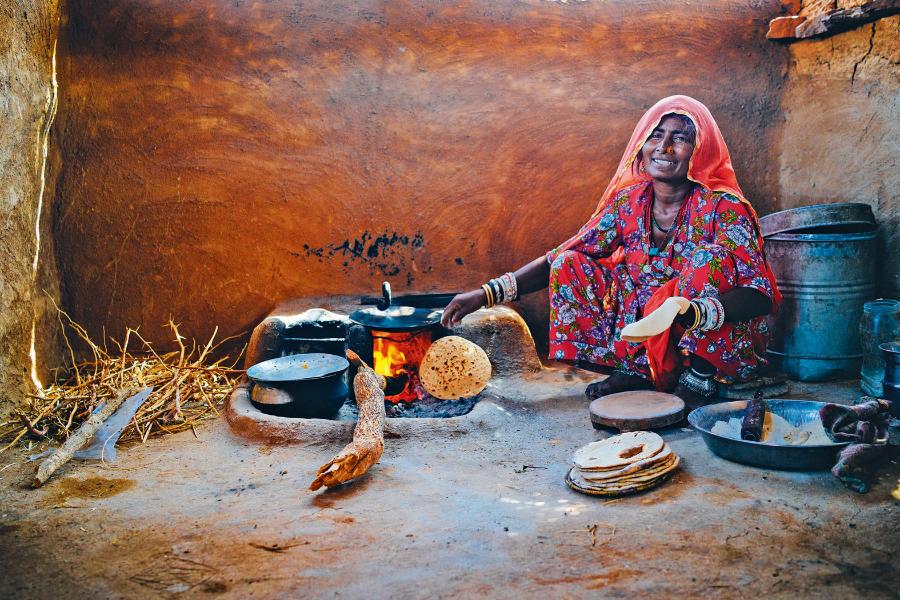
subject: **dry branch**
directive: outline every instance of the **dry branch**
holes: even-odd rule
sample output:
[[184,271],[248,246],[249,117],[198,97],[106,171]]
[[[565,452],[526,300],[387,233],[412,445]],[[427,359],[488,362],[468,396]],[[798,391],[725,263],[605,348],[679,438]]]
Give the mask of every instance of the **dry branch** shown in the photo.
[[133,388],[121,390],[83,423],[77,432],[70,437],[66,442],[41,463],[33,483],[33,487],[40,487],[61,466],[71,459],[75,452],[82,447],[97,430],[119,407],[125,400],[133,396],[138,391]]
[[[138,440],[145,441],[149,436],[188,430],[204,419],[218,416],[240,373],[228,356],[214,360],[210,357],[227,339],[215,343],[215,331],[206,344],[185,344],[176,324],[170,321],[168,325],[174,335],[178,350],[159,354],[134,328],[126,330],[123,343],[112,339],[108,349],[93,342],[85,330],[61,310],[57,310],[72,363],[66,376],[56,383],[27,397],[17,412],[8,420],[0,423],[0,441],[11,440],[1,449],[1,453],[29,434],[46,432],[47,439],[64,443],[100,404],[113,398],[119,389],[153,387],[154,391],[139,409],[120,437],[121,441]],[[73,332],[89,349],[88,359],[78,362],[66,332]]]
[[347,357],[358,369],[354,382],[354,389],[359,415],[355,429],[353,441],[349,444],[333,459],[318,469],[316,477],[309,487],[314,491],[323,486],[330,487],[345,483],[362,475],[381,458],[384,447],[383,429],[385,417],[384,396],[385,378],[376,373],[352,351],[347,350]]

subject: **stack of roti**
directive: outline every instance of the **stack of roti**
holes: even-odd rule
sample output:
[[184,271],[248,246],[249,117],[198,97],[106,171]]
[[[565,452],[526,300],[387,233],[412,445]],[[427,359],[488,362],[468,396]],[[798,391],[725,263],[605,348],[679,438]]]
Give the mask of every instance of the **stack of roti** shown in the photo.
[[651,488],[665,480],[679,465],[680,459],[657,433],[643,431],[625,433],[585,445],[577,450],[574,455],[575,466],[570,470],[566,480],[567,484],[577,491],[590,494],[612,496],[630,494]]

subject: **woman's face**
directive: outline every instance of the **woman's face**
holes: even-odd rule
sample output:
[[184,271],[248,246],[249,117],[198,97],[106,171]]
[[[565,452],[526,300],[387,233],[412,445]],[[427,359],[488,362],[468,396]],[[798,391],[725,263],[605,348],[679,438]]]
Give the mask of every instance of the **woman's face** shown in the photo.
[[653,131],[641,150],[644,169],[653,180],[669,183],[677,183],[687,180],[689,162],[694,150],[695,139],[691,132],[685,128],[683,121],[680,117],[668,116]]

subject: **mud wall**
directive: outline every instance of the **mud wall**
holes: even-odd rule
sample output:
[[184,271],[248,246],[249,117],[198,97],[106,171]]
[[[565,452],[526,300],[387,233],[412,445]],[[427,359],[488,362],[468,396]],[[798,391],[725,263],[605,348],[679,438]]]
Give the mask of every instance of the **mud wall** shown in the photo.
[[59,365],[60,355],[56,335],[56,318],[51,299],[59,297],[59,287],[53,262],[52,239],[49,227],[49,208],[52,197],[52,178],[44,194],[46,202],[41,201],[42,175],[44,168],[44,140],[51,122],[53,95],[51,58],[57,18],[57,2],[42,0],[25,0],[0,5],[0,418],[35,388],[31,383],[31,361],[29,357],[33,326],[36,340],[35,350],[41,365],[38,375],[46,382],[47,368]]
[[790,65],[783,98],[784,127],[779,164],[779,209],[808,204],[851,201],[871,204],[881,225],[879,274],[881,295],[900,299],[900,147],[900,42],[898,36],[900,17],[891,17],[824,39],[790,43]]
[[[70,0],[62,33],[59,72],[62,93],[58,132],[63,170],[57,193],[57,235],[68,308],[94,334],[140,325],[156,341],[167,338],[162,326],[171,315],[189,335],[206,336],[215,324],[228,334],[250,328],[276,301],[295,296],[371,293],[387,278],[397,291],[458,290],[525,263],[567,237],[586,219],[609,178],[637,119],[658,97],[685,92],[709,104],[726,134],[743,186],[763,213],[772,207],[780,181],[772,163],[780,136],[780,88],[787,63],[787,49],[764,40],[768,19],[779,12],[778,1],[728,0],[711,9],[704,0],[583,2],[526,1],[464,2],[415,1],[238,2],[219,0]],[[542,300],[536,298],[528,314],[540,314]]]

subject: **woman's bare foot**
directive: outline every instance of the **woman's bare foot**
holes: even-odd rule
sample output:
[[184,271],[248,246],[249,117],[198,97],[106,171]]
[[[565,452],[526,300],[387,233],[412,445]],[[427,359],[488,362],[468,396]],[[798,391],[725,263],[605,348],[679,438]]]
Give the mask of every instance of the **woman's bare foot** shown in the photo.
[[641,390],[648,390],[654,387],[651,381],[636,375],[629,374],[619,371],[614,371],[607,379],[589,384],[584,392],[587,398],[591,400],[607,395],[626,391]]

